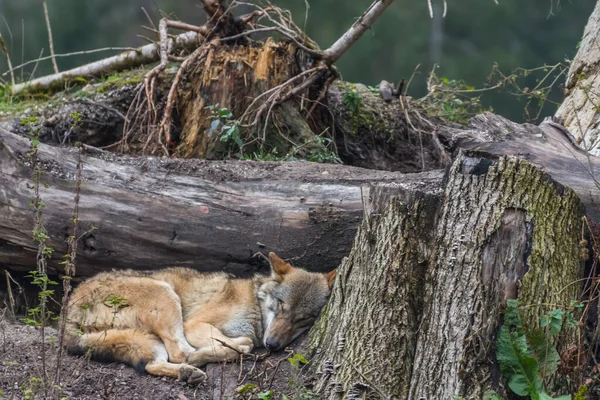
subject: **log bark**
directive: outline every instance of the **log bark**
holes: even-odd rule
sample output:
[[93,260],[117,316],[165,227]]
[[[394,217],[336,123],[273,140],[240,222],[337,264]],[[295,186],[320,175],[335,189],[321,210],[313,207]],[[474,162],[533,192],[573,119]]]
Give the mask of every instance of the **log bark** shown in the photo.
[[[258,251],[276,251],[299,266],[321,271],[333,269],[349,251],[354,234],[362,216],[363,198],[369,191],[360,189],[368,182],[401,181],[410,186],[418,186],[440,176],[439,171],[407,177],[403,174],[313,163],[214,162],[143,157],[129,157],[98,151],[83,156],[83,179],[79,209],[80,232],[94,225],[98,229],[80,238],[77,269],[79,279],[113,267],[143,269],[180,265],[207,271],[223,270],[241,274],[255,272],[251,256]],[[35,269],[35,246],[31,238],[33,211],[29,205],[32,196],[30,163],[26,157],[30,145],[28,139],[0,129],[0,267],[21,270]],[[39,151],[40,165],[44,172],[40,184],[50,186],[40,191],[46,205],[43,213],[52,246],[58,255],[65,253],[74,196],[78,149],[71,147],[55,147],[41,144]],[[55,256],[53,272],[61,256]]]
[[[559,184],[531,163],[517,158],[462,150],[442,182],[417,190],[407,189],[394,185],[376,185],[372,188],[367,215],[358,231],[352,250],[340,266],[331,299],[311,333],[311,347],[314,353],[313,368],[320,374],[317,387],[324,399],[352,398],[449,399],[459,397],[478,399],[490,388],[506,395],[495,362],[495,339],[505,301],[516,297],[527,311],[528,323],[539,323],[540,316],[549,311],[550,304],[567,304],[580,295],[583,267],[580,261],[578,245],[583,207],[575,192]],[[568,346],[574,342],[570,332],[559,346]]]

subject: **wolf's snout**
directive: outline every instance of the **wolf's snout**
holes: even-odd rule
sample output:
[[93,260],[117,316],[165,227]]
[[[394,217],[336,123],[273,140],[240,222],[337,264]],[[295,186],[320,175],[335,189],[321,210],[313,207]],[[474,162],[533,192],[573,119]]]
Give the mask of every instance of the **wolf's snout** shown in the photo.
[[280,344],[278,340],[274,338],[270,337],[265,340],[265,347],[270,350],[276,350],[280,348]]

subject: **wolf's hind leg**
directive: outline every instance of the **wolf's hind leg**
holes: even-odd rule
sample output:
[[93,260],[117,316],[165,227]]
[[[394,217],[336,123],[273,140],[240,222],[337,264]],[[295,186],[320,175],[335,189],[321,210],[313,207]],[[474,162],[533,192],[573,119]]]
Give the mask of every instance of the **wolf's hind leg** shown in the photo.
[[186,336],[189,341],[197,350],[188,355],[187,363],[199,367],[211,362],[233,361],[238,358],[240,353],[248,353],[252,351],[253,347],[253,342],[251,338],[247,337],[230,338],[226,336],[218,329],[210,324],[191,320],[185,323],[185,330]]
[[139,317],[141,324],[160,337],[166,348],[169,357],[169,361],[175,363],[183,363],[188,355],[195,350],[189,343],[185,337],[184,330],[181,302],[179,297],[170,285],[164,282],[156,281],[151,289],[153,294],[152,299],[148,301],[144,305],[144,313],[140,313]]

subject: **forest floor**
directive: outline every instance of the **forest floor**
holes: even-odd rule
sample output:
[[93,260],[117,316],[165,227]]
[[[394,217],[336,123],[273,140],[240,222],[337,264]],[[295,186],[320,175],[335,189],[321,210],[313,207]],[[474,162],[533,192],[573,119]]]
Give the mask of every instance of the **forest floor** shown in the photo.
[[[257,357],[245,356],[243,363],[212,364],[203,369],[209,378],[195,388],[172,378],[153,376],[136,372],[133,368],[120,363],[100,363],[81,357],[75,357],[65,353],[62,357],[60,393],[59,399],[145,399],[177,400],[206,399],[263,399],[267,400],[294,399],[312,400],[318,398],[305,386],[306,374],[288,361],[292,350],[268,355],[261,349],[256,352]],[[39,328],[12,322],[0,321],[0,398],[13,399],[43,399],[45,396],[42,379],[41,333]],[[53,376],[56,368],[57,332],[56,328],[46,328],[46,364],[49,375]],[[306,333],[292,344],[294,353],[299,354],[306,349]]]

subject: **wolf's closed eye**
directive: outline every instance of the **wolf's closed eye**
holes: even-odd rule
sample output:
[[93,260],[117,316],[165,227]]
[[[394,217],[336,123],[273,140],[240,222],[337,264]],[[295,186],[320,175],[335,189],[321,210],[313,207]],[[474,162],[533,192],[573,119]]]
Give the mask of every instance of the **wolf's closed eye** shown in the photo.
[[270,311],[275,312],[280,312],[283,310],[283,306],[284,302],[278,299],[273,299],[276,301],[271,302],[268,307]]

